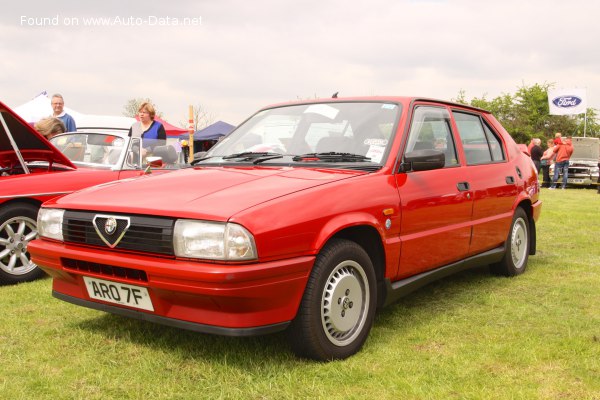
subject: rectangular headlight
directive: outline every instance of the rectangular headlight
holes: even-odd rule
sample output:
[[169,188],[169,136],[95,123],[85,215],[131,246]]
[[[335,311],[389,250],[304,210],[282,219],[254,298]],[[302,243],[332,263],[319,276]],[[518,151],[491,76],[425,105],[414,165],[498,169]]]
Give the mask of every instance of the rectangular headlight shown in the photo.
[[62,231],[63,218],[65,210],[61,209],[41,208],[39,211],[37,221],[38,232],[40,236],[63,241],[63,229]]
[[243,227],[237,224],[231,223],[221,223],[193,220],[184,220],[180,219],[175,222],[173,245],[174,244],[175,256],[183,257],[229,261],[250,260],[257,258],[256,249],[253,236]]

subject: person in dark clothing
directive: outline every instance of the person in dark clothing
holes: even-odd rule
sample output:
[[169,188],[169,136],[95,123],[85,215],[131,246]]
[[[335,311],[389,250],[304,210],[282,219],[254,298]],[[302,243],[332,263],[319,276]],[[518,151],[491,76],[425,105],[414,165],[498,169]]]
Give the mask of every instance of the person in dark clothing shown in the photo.
[[541,140],[538,138],[534,138],[533,141],[534,144],[531,149],[531,158],[534,163],[535,166],[538,173],[539,174],[541,166],[541,158],[543,155],[543,151],[540,145],[541,145]]

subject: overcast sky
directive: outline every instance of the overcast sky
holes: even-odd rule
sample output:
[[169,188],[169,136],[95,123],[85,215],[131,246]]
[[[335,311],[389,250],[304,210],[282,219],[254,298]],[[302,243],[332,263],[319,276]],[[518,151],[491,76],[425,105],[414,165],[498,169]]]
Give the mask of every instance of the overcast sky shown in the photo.
[[417,95],[451,100],[463,89],[468,98],[513,93],[522,85],[554,83],[556,88],[587,87],[588,106],[600,110],[600,2],[594,0],[576,1],[472,0],[380,0],[360,1],[338,0],[300,0],[129,1],[115,0],[93,1],[21,1],[3,4],[0,19],[0,100],[13,108],[24,103],[42,91],[63,93],[67,107],[88,114],[121,115],[127,99],[149,96],[169,122],[177,125],[187,119],[188,105],[201,105],[216,119],[236,125],[263,105],[291,100],[329,96],[338,90],[341,96],[374,95]]

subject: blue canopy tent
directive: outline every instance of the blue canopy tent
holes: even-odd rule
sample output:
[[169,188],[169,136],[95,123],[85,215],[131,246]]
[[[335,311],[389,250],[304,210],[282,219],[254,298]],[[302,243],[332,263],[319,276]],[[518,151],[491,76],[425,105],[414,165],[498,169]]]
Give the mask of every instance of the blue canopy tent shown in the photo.
[[[222,137],[230,133],[235,127],[232,125],[222,121],[218,121],[205,128],[194,132],[193,138],[194,153],[207,151]],[[189,149],[187,145],[183,147],[184,161],[187,162]],[[178,139],[188,141],[189,139],[189,134],[181,134]]]
[[[232,125],[222,121],[218,121],[205,128],[194,132],[194,142],[199,141],[203,141],[218,140],[220,137],[225,136],[231,132],[234,128],[236,127]],[[189,134],[182,134],[178,138],[185,140],[189,139]]]

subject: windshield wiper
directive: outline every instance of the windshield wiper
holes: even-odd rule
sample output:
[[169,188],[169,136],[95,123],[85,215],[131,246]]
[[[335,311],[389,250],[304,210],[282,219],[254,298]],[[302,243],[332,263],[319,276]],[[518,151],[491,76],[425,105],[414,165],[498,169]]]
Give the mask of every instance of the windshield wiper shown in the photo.
[[296,156],[293,159],[293,161],[313,161],[336,162],[357,162],[370,161],[372,158],[361,155],[352,153],[338,152],[327,152],[325,153],[308,153]]
[[278,153],[268,152],[242,152],[240,153],[236,153],[228,155],[221,157],[225,160],[234,159],[240,159],[243,161],[255,161],[261,162],[273,158],[279,158],[284,156]]
[[190,166],[191,164],[192,166],[200,162],[214,157],[215,156],[203,156],[205,157],[198,158],[194,158],[194,160],[190,162]]
[[281,154],[273,154],[265,156],[256,158],[252,161],[254,165],[255,164],[258,164],[264,161],[267,161],[272,159],[283,158],[283,155]]

